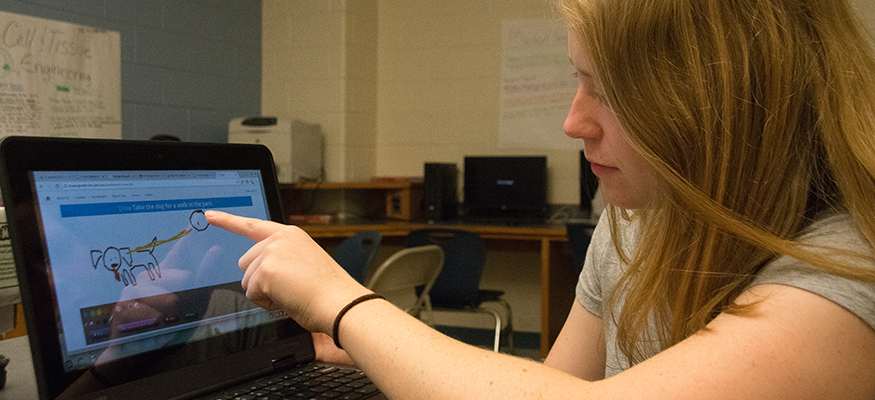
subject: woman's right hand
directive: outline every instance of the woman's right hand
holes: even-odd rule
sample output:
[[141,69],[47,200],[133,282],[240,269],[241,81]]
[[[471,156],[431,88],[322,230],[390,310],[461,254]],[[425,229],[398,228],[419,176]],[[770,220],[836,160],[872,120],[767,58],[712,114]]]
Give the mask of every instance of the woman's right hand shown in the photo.
[[205,213],[209,223],[217,227],[253,240],[257,243],[239,259],[239,267],[245,272],[241,283],[249,299],[258,306],[268,309],[282,308],[296,321],[305,328],[311,331],[331,334],[334,319],[340,310],[353,299],[370,292],[352,278],[316,243],[302,230],[296,226],[284,225],[275,222],[237,216],[212,210]]
[[355,363],[346,351],[337,347],[334,343],[333,339],[328,335],[320,332],[313,332],[312,335],[317,360],[327,362],[351,365],[355,365]]

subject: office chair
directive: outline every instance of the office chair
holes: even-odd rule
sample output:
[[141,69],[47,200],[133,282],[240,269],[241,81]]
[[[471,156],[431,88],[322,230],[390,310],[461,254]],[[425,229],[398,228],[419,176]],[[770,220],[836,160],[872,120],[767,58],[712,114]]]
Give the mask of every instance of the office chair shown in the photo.
[[[442,268],[444,261],[444,251],[437,245],[428,245],[401,249],[392,255],[378,267],[366,285],[371,290],[385,296],[387,300],[411,315],[419,317],[424,311],[427,315],[429,325],[433,325],[432,306],[430,300],[430,291]],[[422,287],[421,292],[416,289]]]
[[494,352],[499,352],[502,330],[502,319],[500,314],[491,308],[481,306],[486,302],[498,302],[505,308],[507,319],[505,328],[508,339],[508,348],[513,351],[512,311],[508,302],[501,297],[505,292],[498,290],[483,290],[479,288],[486,257],[486,248],[484,240],[476,233],[464,230],[435,228],[427,228],[412,231],[406,238],[406,246],[439,245],[444,251],[445,259],[442,271],[430,292],[431,304],[436,311],[473,312],[490,314],[495,320]]
[[578,276],[581,273],[585,258],[592,236],[594,227],[594,223],[588,222],[581,222],[577,223],[566,223],[566,234],[570,244],[573,263]]
[[336,248],[332,254],[333,259],[350,274],[355,279],[360,283],[364,283],[368,271],[368,267],[381,243],[382,235],[376,231],[364,231],[346,239]]

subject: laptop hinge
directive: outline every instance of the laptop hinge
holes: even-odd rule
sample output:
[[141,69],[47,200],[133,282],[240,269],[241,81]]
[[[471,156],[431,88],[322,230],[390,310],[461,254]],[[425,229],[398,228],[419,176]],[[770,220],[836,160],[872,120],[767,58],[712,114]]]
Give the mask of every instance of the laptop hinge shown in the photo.
[[271,364],[275,370],[279,370],[291,367],[297,366],[299,363],[294,353],[280,358],[271,360]]

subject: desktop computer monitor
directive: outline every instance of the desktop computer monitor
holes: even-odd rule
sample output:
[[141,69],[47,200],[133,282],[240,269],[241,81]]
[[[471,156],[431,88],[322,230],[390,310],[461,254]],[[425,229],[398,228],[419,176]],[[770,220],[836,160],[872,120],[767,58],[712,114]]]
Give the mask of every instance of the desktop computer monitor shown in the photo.
[[467,156],[464,161],[464,176],[463,189],[465,214],[466,218],[512,222],[543,222],[547,211],[547,163],[546,156],[502,156],[480,157]]

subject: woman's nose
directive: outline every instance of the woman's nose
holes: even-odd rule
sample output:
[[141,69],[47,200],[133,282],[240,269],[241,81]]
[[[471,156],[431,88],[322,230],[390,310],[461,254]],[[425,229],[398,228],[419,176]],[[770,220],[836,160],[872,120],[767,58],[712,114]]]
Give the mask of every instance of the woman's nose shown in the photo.
[[573,101],[563,127],[566,135],[572,138],[581,139],[592,139],[597,137],[601,131],[597,117],[597,102],[579,91]]

